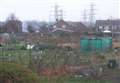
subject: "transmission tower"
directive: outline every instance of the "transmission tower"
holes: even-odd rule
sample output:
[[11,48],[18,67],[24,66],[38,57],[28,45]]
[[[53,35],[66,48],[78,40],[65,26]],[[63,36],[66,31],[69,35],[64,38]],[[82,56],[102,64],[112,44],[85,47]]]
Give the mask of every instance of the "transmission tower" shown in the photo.
[[63,20],[63,10],[58,7],[60,6],[56,5],[55,4],[54,13],[55,21]]
[[63,10],[61,8],[60,12],[60,16],[59,14],[60,17],[60,20],[63,20]]
[[96,6],[92,3],[91,2],[90,9],[90,15],[89,16],[90,26],[93,27],[95,20],[95,11],[94,6]]
[[84,9],[83,14],[83,22],[85,22],[86,24],[87,20],[87,14],[86,9]]
[[58,21],[58,10],[59,6],[57,5],[55,5],[55,14],[54,12],[55,16],[55,21]]

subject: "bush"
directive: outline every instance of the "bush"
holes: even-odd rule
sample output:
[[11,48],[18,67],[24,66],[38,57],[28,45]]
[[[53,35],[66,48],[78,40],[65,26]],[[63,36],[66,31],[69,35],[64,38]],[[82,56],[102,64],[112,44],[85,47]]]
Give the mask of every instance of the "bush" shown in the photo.
[[0,83],[39,83],[39,79],[37,75],[30,70],[22,66],[17,64],[4,62],[0,62]]
[[22,46],[21,45],[20,50],[26,50],[28,49],[24,46]]

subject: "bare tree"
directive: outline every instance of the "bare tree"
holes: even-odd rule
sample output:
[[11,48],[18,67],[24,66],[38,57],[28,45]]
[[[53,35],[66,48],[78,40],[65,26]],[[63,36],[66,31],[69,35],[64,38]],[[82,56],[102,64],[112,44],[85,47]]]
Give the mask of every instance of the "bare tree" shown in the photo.
[[19,20],[17,18],[14,14],[11,14],[7,19],[5,23],[6,31],[6,32],[11,33],[15,33],[22,32],[22,22]]

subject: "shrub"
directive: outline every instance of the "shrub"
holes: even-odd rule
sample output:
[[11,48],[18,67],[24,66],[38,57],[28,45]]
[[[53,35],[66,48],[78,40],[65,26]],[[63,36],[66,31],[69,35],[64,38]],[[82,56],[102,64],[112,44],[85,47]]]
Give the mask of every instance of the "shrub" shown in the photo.
[[39,79],[37,75],[30,70],[22,66],[17,64],[4,62],[0,62],[0,83],[39,83]]

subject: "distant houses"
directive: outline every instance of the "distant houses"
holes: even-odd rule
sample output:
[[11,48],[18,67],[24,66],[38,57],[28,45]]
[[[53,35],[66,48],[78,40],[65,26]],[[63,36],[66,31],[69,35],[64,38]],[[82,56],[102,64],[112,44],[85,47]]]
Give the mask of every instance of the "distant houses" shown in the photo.
[[[105,33],[111,33],[112,35],[113,36],[120,35],[120,20],[118,19],[116,20],[97,20],[95,24],[95,27],[93,28],[91,28],[85,25],[84,23],[80,22],[76,22],[61,20],[55,22],[50,24],[51,23],[43,22],[33,22],[35,21],[26,22],[26,24],[27,26],[25,27],[29,28],[28,25],[32,27],[30,28],[34,30],[33,33],[38,33],[42,34],[43,37],[45,34],[48,35],[53,34],[57,36],[56,34],[60,35],[67,34],[73,34],[71,35],[75,34],[79,35],[79,36],[87,33],[91,35],[91,34],[94,35],[92,34],[100,32]],[[20,33],[24,32],[22,30],[24,29],[23,24],[24,23],[16,19],[11,19],[13,20],[8,20],[5,22],[0,22],[0,33]],[[28,33],[32,33],[30,32],[28,31]]]
[[97,20],[95,25],[96,27],[96,31],[99,32],[105,33],[108,34],[106,33],[110,34],[110,32],[112,37],[116,37],[120,36],[120,20],[118,19],[116,20]]
[[[89,32],[92,30],[86,26],[81,22],[73,22],[61,20],[58,21],[54,23],[50,24],[46,22],[47,23],[43,22],[44,23],[40,22],[36,22],[32,21],[30,22],[26,22],[26,27],[31,29],[26,29],[29,30],[34,30],[33,33],[41,33],[45,34],[52,33],[61,32],[74,33],[78,33],[80,34],[85,32]],[[7,22],[0,22],[0,33],[21,33],[24,28],[24,26],[22,26],[23,24],[21,21],[14,19],[10,20],[5,21]]]
[[106,30],[108,30],[112,32],[120,32],[120,20],[97,20],[96,23],[96,27],[97,31],[102,31],[102,32]]

